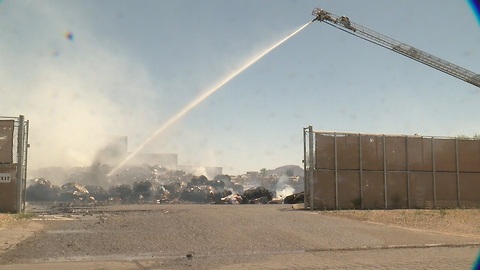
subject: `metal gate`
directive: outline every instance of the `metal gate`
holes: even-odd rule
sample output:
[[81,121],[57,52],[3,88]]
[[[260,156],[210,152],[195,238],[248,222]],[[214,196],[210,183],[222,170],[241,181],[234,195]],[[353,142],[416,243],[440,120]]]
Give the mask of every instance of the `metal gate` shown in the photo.
[[304,129],[305,188],[306,194],[305,207],[312,209],[386,209],[409,208],[435,208],[480,207],[480,140],[472,138],[465,138],[372,134],[313,131],[312,126]]
[[6,117],[0,116],[0,212],[21,212],[25,211],[25,194],[26,186],[27,164],[28,136],[29,122],[25,120],[23,114],[18,117]]

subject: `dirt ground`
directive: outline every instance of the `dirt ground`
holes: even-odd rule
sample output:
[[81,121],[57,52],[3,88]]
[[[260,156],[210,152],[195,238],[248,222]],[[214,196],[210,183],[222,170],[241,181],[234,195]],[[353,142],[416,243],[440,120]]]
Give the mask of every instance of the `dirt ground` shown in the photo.
[[[451,234],[471,236],[480,238],[480,209],[436,209],[432,210],[416,209],[402,209],[398,210],[350,210],[328,211],[318,211],[317,213],[321,215],[340,217],[368,222],[377,223],[415,229],[433,231]],[[27,223],[34,215],[28,214],[0,214],[0,228],[7,228],[20,227]]]
[[30,217],[34,216],[33,215],[25,214],[6,214],[0,213],[0,228],[7,228],[20,227],[24,225],[29,222]]
[[[320,269],[390,269],[393,264],[399,269],[469,269],[478,254],[480,210],[375,210],[313,211],[297,210],[291,205],[212,205],[190,204],[134,204],[87,207],[55,208],[31,207],[39,214],[20,214],[0,215],[1,224],[0,233],[4,237],[0,242],[0,269],[32,269],[42,265],[44,269],[80,269],[70,267],[79,263],[101,263],[93,268],[91,264],[81,269],[118,269],[121,263],[124,269],[214,269],[319,269],[319,262],[325,267]],[[372,225],[368,222],[388,224],[395,226]],[[400,229],[393,226],[409,227],[415,230]],[[116,265],[106,266],[108,262]]]
[[369,222],[384,224],[415,229],[433,231],[450,234],[460,235],[480,238],[480,209],[438,209],[432,210],[412,209],[406,210],[352,210],[330,211],[319,211],[321,215],[335,216],[364,221]]
[[[414,229],[434,231],[443,233],[475,237],[480,239],[480,209],[439,209],[433,210],[409,209],[407,210],[352,210],[330,211],[318,211],[317,213],[321,215],[333,216],[363,221],[390,225]],[[25,225],[33,215],[27,214],[0,214],[0,228],[4,228],[21,227]]]

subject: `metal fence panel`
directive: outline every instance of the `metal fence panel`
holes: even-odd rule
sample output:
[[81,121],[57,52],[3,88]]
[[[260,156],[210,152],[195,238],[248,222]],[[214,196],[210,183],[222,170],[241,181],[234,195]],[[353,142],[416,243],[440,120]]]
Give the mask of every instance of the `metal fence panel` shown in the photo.
[[341,135],[339,136],[335,136],[336,140],[337,164],[337,168],[340,170],[360,170],[359,136],[360,135]]
[[361,209],[360,179],[360,173],[355,171],[339,171],[337,179],[338,187],[338,208],[343,209]]
[[458,196],[457,185],[457,177],[456,173],[437,172],[435,175],[436,181],[435,179],[435,184],[436,194],[434,207],[453,208],[458,206],[458,199],[457,194]]
[[407,178],[407,172],[388,172],[387,175],[387,188],[386,186],[387,194],[387,208],[393,209],[408,208],[408,201]]
[[406,161],[406,137],[385,137],[386,167],[387,170],[401,171],[405,171],[407,166]]
[[315,138],[316,151],[315,160],[315,169],[335,169],[335,162],[334,158],[335,154],[334,143],[334,136],[320,136],[316,135]]
[[[314,176],[315,185],[313,199],[314,197],[314,204],[312,209],[332,209],[336,208],[335,187],[335,176],[333,171],[315,171]],[[322,181],[317,181],[317,179],[322,179]]]
[[459,157],[458,155],[459,166],[459,170],[463,172],[480,172],[480,143],[475,140],[458,140],[458,149]]
[[13,163],[13,159],[14,151],[13,153],[14,137],[14,120],[1,120],[0,118],[0,164],[9,164]]
[[414,172],[410,174],[410,186],[411,208],[429,208],[433,206],[434,199],[433,192],[433,177],[432,173],[420,172]]
[[0,211],[9,212],[23,212],[25,209],[25,192],[26,186],[27,164],[28,134],[28,121],[25,121],[24,116],[20,115],[19,117],[8,117],[0,116],[0,204]]
[[455,140],[449,139],[434,139],[434,153],[435,165],[436,171],[452,172],[456,172],[457,169],[456,164],[456,144]]
[[364,209],[374,209],[385,208],[384,200],[385,196],[384,189],[384,176],[383,172],[362,172],[364,185],[363,188],[363,196],[362,200]]
[[479,194],[480,188],[480,174],[476,173],[461,173],[460,176],[459,195],[460,193],[460,207],[480,207],[480,198]]
[[429,137],[398,135],[387,135],[329,132],[313,132],[309,135],[315,142],[314,159],[314,165],[308,166],[311,173],[310,181],[312,192],[312,208],[327,209],[339,209],[352,208],[370,209],[423,208],[480,207],[480,199],[478,192],[480,188],[480,140],[437,137]]
[[364,136],[361,136],[361,148],[362,166],[363,170],[372,170],[374,171],[383,170],[384,166],[383,162],[384,158],[384,150],[383,137],[375,135],[368,135]]
[[433,164],[432,139],[430,138],[412,137],[408,137],[407,144],[408,142],[408,157],[407,155],[408,163],[408,169],[415,171],[433,171]]
[[18,191],[16,193],[17,187],[17,181],[16,177],[17,171],[16,165],[11,164],[9,165],[5,164],[1,164],[0,167],[0,212],[17,212]]

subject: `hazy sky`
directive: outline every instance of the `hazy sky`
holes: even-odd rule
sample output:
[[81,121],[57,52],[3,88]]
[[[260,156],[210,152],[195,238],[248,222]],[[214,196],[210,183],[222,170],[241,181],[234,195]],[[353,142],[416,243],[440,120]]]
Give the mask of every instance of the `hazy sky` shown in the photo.
[[[16,116],[23,114],[30,122],[29,166],[89,165],[105,134],[129,136],[129,151],[133,149],[190,102],[256,55],[311,20],[311,9],[319,7],[338,15],[347,15],[352,21],[475,72],[480,73],[480,25],[467,1],[435,0],[362,1],[282,0],[134,1],[0,0],[0,116]],[[302,128],[311,125],[318,130],[395,134],[410,134],[448,136],[480,134],[480,89],[436,70],[333,28],[323,23],[315,22],[239,75],[192,110],[146,147],[145,152],[178,153],[179,163],[185,165],[222,166],[228,175],[292,164],[302,166],[303,150]]]

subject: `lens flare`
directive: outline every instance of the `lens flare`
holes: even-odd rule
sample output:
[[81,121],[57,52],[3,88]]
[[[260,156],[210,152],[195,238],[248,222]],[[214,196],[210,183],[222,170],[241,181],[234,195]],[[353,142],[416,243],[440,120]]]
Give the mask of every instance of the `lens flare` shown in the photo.
[[469,3],[476,17],[477,21],[479,24],[480,26],[480,0],[468,0]]
[[233,72],[225,78],[199,96],[181,110],[161,126],[153,133],[142,143],[133,151],[120,163],[107,174],[109,177],[113,175],[123,166],[131,159],[139,153],[143,148],[160,134],[168,128],[186,114],[230,81],[270,52],[295,35],[313,22],[308,22],[295,31],[266,50],[255,57],[237,70]]

